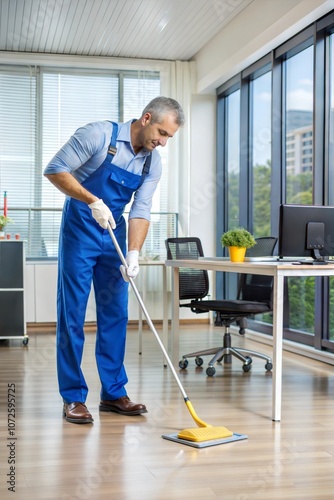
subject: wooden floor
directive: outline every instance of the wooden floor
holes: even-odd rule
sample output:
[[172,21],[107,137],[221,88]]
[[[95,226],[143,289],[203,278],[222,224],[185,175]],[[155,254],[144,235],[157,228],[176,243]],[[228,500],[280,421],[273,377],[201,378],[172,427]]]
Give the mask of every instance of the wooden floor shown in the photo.
[[[161,435],[196,426],[169,369],[162,366],[162,356],[153,334],[147,330],[143,336],[143,354],[139,357],[137,332],[132,328],[128,335],[126,365],[129,378],[128,393],[133,401],[146,403],[149,412],[144,416],[128,417],[98,412],[99,385],[94,356],[94,333],[88,333],[83,363],[84,371],[90,389],[87,404],[95,420],[93,425],[78,425],[67,423],[62,417],[62,402],[58,393],[55,366],[55,338],[52,332],[31,334],[28,347],[23,347],[20,341],[0,341],[0,498],[17,500],[78,499],[164,500],[179,499],[269,500],[273,499],[332,500],[334,495],[334,367],[289,353],[284,353],[282,423],[271,422],[271,374],[265,373],[263,360],[254,359],[251,372],[244,374],[237,359],[229,366],[218,366],[216,376],[208,379],[203,368],[196,368],[192,359],[186,371],[178,371],[182,383],[198,415],[213,426],[225,426],[234,432],[248,434],[248,440],[199,449],[161,439]],[[220,329],[208,326],[188,326],[181,326],[181,353],[221,343]],[[8,426],[8,391],[15,383],[15,428]],[[233,335],[233,343],[270,353],[270,347]],[[15,461],[12,478],[16,493],[9,491],[10,459]],[[8,435],[11,429],[15,436]]]

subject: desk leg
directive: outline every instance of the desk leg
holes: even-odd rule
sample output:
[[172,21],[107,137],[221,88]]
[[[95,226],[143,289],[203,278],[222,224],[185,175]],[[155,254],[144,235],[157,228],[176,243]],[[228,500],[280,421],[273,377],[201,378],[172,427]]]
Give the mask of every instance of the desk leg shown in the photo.
[[[163,266],[163,344],[166,350],[167,353],[168,351],[168,302],[167,281],[167,270],[166,266]],[[163,363],[164,367],[167,367],[167,363],[165,358],[163,355]]]
[[274,278],[274,293],[273,302],[274,306],[273,311],[273,383],[272,406],[272,421],[281,421],[281,410],[282,388],[282,360],[283,338],[283,314],[284,292],[284,277],[278,274]]
[[172,279],[172,295],[171,299],[172,311],[171,339],[172,357],[172,361],[174,366],[178,366],[179,358],[179,268],[173,268]]

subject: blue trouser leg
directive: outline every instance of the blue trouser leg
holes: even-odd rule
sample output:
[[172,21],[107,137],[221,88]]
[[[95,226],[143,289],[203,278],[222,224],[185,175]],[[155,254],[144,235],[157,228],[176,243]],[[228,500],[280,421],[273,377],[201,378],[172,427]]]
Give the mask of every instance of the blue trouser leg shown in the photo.
[[[80,365],[82,360],[84,341],[84,325],[86,308],[91,286],[91,280],[89,270],[87,265],[84,261],[74,266],[71,272],[60,269],[58,280],[58,295],[57,346],[57,363],[59,388],[64,401],[68,403],[76,401],[85,402],[88,390]],[[83,266],[87,267],[85,275],[85,279],[77,279],[77,272],[80,266],[82,271]]]
[[[101,400],[117,399],[122,396],[126,395],[125,385],[128,381],[123,362],[124,360],[126,337],[126,330],[128,318],[128,284],[123,279],[119,269],[120,261],[115,249],[110,243],[110,234],[104,235],[105,247],[103,254],[99,256],[94,272],[93,280],[96,300],[97,326],[96,349],[96,360],[101,382]],[[125,235],[119,236],[118,240],[123,252],[125,253]]]
[[85,402],[88,392],[88,388],[81,367],[84,342],[84,324],[88,299],[91,288],[93,270],[97,257],[101,252],[101,242],[98,234],[90,234],[86,231],[76,227],[71,231],[67,231],[66,236],[61,233],[60,239],[58,263],[57,327],[57,363],[59,390],[61,395],[66,403],[78,401]]

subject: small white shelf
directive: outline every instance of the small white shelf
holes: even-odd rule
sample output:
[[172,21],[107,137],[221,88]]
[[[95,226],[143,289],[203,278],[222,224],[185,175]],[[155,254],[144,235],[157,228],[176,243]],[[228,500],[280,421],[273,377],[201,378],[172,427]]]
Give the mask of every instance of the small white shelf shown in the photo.
[[25,309],[25,301],[24,292],[25,294],[24,279],[25,255],[24,241],[20,240],[0,240],[0,336],[0,340],[9,339],[23,339],[23,345],[28,345],[28,337],[26,332]]

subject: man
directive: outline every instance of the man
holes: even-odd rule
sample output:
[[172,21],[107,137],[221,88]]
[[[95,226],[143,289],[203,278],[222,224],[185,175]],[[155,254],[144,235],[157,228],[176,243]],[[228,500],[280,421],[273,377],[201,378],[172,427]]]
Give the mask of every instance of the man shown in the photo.
[[[139,271],[138,256],[148,231],[152,198],[161,176],[161,161],[156,146],[164,146],[184,123],[184,115],[181,107],[175,100],[159,96],[146,106],[140,118],[121,124],[106,121],[91,123],[78,129],[48,164],[43,174],[66,196],[59,239],[57,313],[57,365],[59,390],[64,402],[63,415],[68,422],[79,423],[92,423],[93,419],[85,404],[88,388],[81,369],[81,365],[84,343],[84,325],[86,309],[92,281],[95,294],[97,322],[96,347],[96,361],[101,383],[101,399],[99,410],[129,415],[137,415],[147,412],[145,405],[132,402],[127,395],[125,388],[127,378],[124,363],[128,300],[128,277],[135,278]],[[107,229],[110,223],[128,265],[127,269],[120,270],[120,260]],[[127,234],[123,211],[132,198]]]

